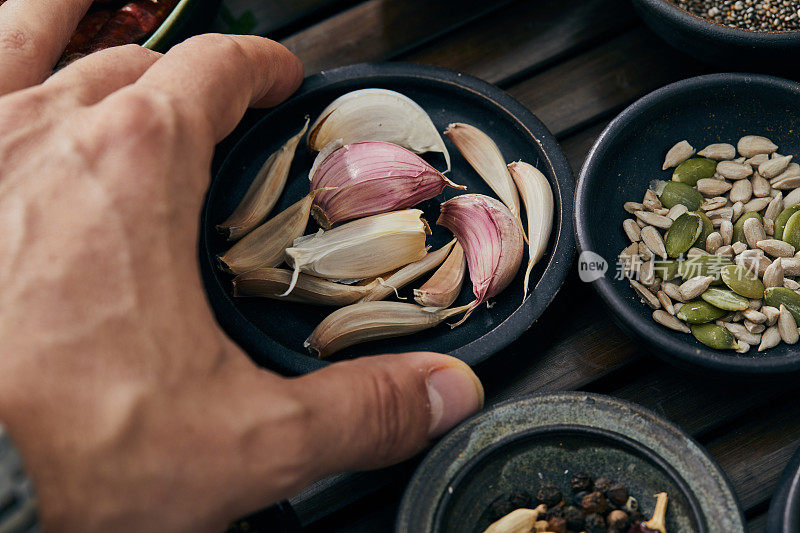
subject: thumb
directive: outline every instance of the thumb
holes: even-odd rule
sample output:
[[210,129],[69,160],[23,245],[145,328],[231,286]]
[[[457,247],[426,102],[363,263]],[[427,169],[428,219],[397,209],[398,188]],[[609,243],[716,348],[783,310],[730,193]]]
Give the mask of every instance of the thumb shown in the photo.
[[290,381],[290,388],[311,414],[307,420],[305,442],[310,442],[320,475],[350,470],[372,469],[394,464],[419,452],[434,438],[442,435],[462,419],[480,410],[484,404],[483,388],[478,378],[466,364],[453,357],[431,353],[411,353],[369,357],[338,363],[316,372]]

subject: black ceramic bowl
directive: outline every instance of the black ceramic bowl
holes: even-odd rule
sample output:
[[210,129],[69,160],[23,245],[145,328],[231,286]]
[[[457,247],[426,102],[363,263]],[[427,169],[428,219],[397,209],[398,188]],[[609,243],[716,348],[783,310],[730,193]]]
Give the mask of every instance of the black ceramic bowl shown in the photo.
[[681,430],[644,408],[607,396],[573,392],[535,395],[501,404],[462,423],[433,448],[415,473],[403,497],[396,526],[396,533],[480,533],[490,524],[486,509],[501,494],[520,489],[532,492],[543,482],[554,483],[569,495],[568,480],[573,473],[586,472],[597,477],[604,476],[627,486],[632,496],[638,500],[643,513],[650,516],[655,502],[654,493],[668,492],[667,530],[682,532],[717,532],[736,533],[744,531],[743,518],[728,480],[708,453]]
[[[475,365],[509,344],[531,326],[555,296],[566,277],[575,250],[572,217],[574,182],[568,165],[555,139],[538,119],[507,94],[486,82],[439,68],[420,65],[389,63],[357,65],[324,72],[307,79],[296,95],[257,123],[229,153],[210,186],[202,220],[200,263],[209,300],[222,327],[259,363],[287,374],[307,373],[328,363],[311,357],[302,343],[314,329],[333,309],[258,298],[232,298],[231,277],[215,268],[215,257],[231,246],[213,228],[228,216],[237,204],[264,160],[300,128],[307,114],[314,118],[335,98],[352,90],[375,87],[397,90],[417,101],[428,113],[441,132],[452,122],[467,122],[484,130],[495,140],[508,161],[523,160],[537,166],[549,180],[555,198],[553,232],[546,255],[535,268],[531,279],[532,293],[522,302],[523,268],[490,310],[483,306],[463,325],[453,330],[444,325],[418,334],[355,346],[336,354],[333,359],[378,353],[432,350],[451,354]],[[286,189],[272,214],[276,214],[308,193],[308,174],[313,159],[304,142],[299,146]],[[470,192],[494,194],[446,138],[453,162],[452,180],[467,186]],[[419,206],[430,223],[437,221],[440,202],[461,192],[449,188],[440,196]],[[437,226],[427,242],[437,248],[453,238],[445,229]],[[471,285],[467,279],[456,305],[472,302]],[[429,160],[441,169],[444,161],[437,153]],[[312,223],[307,231],[316,231]]]
[[216,14],[221,0],[180,0],[171,13],[156,30],[142,45],[147,48],[160,52],[165,52],[172,46],[192,35],[205,31]]
[[800,154],[800,138],[796,129],[800,98],[800,84],[782,79],[759,75],[735,74],[713,74],[689,79],[666,86],[644,97],[629,107],[610,123],[595,143],[582,169],[576,192],[576,228],[579,250],[598,254],[608,262],[609,272],[592,284],[610,308],[615,319],[624,330],[640,339],[668,362],[688,367],[714,370],[718,373],[746,375],[776,375],[800,370],[800,349],[785,344],[761,353],[752,350],[746,355],[709,349],[689,335],[672,331],[654,322],[651,309],[638,301],[628,282],[617,275],[617,256],[629,243],[622,230],[622,222],[630,215],[621,208],[626,201],[641,201],[650,181],[657,178],[669,180],[672,172],[660,170],[666,151],[678,141],[686,139],[698,150],[713,142],[736,142],[744,134],[761,134],[770,137],[785,154]]
[[772,498],[770,505],[765,533],[795,533],[800,531],[800,450],[798,450],[792,458],[782,474]]
[[716,67],[739,70],[744,69],[756,71],[775,71],[784,72],[797,70],[796,62],[791,59],[800,51],[800,31],[781,32],[753,31],[722,25],[684,11],[668,0],[633,0],[634,6],[648,26],[668,43],[682,51]]

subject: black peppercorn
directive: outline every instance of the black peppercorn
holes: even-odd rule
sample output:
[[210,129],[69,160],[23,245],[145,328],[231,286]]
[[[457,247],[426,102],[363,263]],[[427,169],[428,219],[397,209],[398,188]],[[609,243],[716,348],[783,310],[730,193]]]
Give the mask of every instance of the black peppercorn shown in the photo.
[[548,507],[557,506],[563,502],[563,496],[561,490],[553,484],[545,484],[540,487],[536,493],[536,497],[538,501],[544,504]]
[[566,522],[565,518],[561,517],[554,517],[548,520],[548,532],[557,533],[566,533],[567,529]]
[[574,504],[578,507],[581,507],[582,501],[585,496],[589,494],[589,492],[587,491],[582,491],[577,493],[573,496],[573,500]]
[[488,511],[489,519],[495,521],[517,509],[531,507],[531,499],[529,494],[523,491],[513,491],[507,494],[504,494],[495,499],[490,505]]
[[577,532],[583,531],[584,528],[585,518],[584,514],[581,510],[574,506],[567,506],[563,511],[567,529]]
[[606,496],[611,503],[618,507],[624,506],[627,502],[629,495],[629,493],[626,487],[620,484],[613,484],[606,492]]
[[584,492],[584,491],[588,492],[592,490],[593,484],[593,478],[587,473],[582,472],[574,474],[570,479],[570,486],[573,493]]
[[608,518],[608,526],[617,530],[621,531],[628,526],[629,522],[628,514],[624,511],[620,510],[614,510],[609,513]]
[[564,516],[564,508],[559,506],[555,506],[547,509],[547,511],[545,516],[545,520],[550,520],[551,518],[562,517]]
[[607,478],[597,478],[594,483],[594,487],[593,490],[599,492],[603,493],[605,495],[608,490],[610,489],[613,484],[611,480]]
[[581,504],[581,508],[588,514],[595,513],[604,513],[607,509],[607,501],[604,495],[601,492],[595,491],[583,497]]
[[584,530],[587,533],[606,533],[607,525],[605,519],[601,515],[597,514],[590,514],[586,516]]

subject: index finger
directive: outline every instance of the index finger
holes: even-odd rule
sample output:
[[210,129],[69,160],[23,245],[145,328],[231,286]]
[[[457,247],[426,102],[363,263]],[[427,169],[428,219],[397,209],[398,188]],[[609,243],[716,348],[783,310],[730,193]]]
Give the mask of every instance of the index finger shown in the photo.
[[202,120],[211,130],[215,144],[234,129],[249,106],[268,107],[281,102],[297,89],[303,78],[303,68],[299,59],[280,44],[265,38],[254,36],[233,36],[214,34],[208,34],[191,38],[173,48],[141,77],[135,85],[155,92],[168,93],[189,117]]

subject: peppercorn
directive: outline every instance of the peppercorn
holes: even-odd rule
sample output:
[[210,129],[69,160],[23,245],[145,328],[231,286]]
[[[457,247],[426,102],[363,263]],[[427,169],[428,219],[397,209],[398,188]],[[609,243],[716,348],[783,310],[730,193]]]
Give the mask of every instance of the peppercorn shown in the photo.
[[585,515],[581,510],[574,506],[567,506],[563,511],[567,529],[577,532],[584,531]]
[[566,533],[567,529],[566,522],[565,518],[561,517],[553,517],[548,520],[548,532],[557,533]]
[[601,515],[597,514],[590,514],[586,516],[584,529],[585,533],[606,533],[607,525],[605,519]]
[[551,518],[564,517],[564,508],[560,506],[555,506],[547,509],[546,516],[546,520],[550,520]]
[[609,527],[621,531],[628,526],[629,522],[629,518],[626,512],[621,510],[614,510],[609,513],[608,518],[608,523]]
[[536,498],[548,507],[557,506],[563,502],[563,495],[560,489],[554,485],[550,484],[545,484],[540,487],[536,493]]
[[584,491],[588,492],[592,490],[593,484],[593,478],[589,474],[582,472],[574,474],[570,479],[570,486],[573,493],[584,492]]
[[609,501],[614,505],[618,507],[623,507],[627,502],[629,495],[629,493],[626,487],[620,484],[614,484],[606,491],[606,495]]
[[605,495],[608,490],[614,484],[611,480],[607,478],[597,478],[594,483],[594,487],[593,490],[599,492],[603,493]]
[[604,513],[607,509],[607,501],[604,495],[600,491],[595,491],[588,494],[582,499],[581,508],[587,513]]
[[574,493],[573,500],[574,504],[578,507],[581,507],[582,501],[582,500],[585,496],[589,494],[589,492],[587,491],[582,491],[575,494]]
[[507,494],[503,494],[494,500],[490,505],[488,511],[490,520],[495,521],[520,508],[527,508],[531,507],[531,499],[529,494],[523,491],[516,490]]

